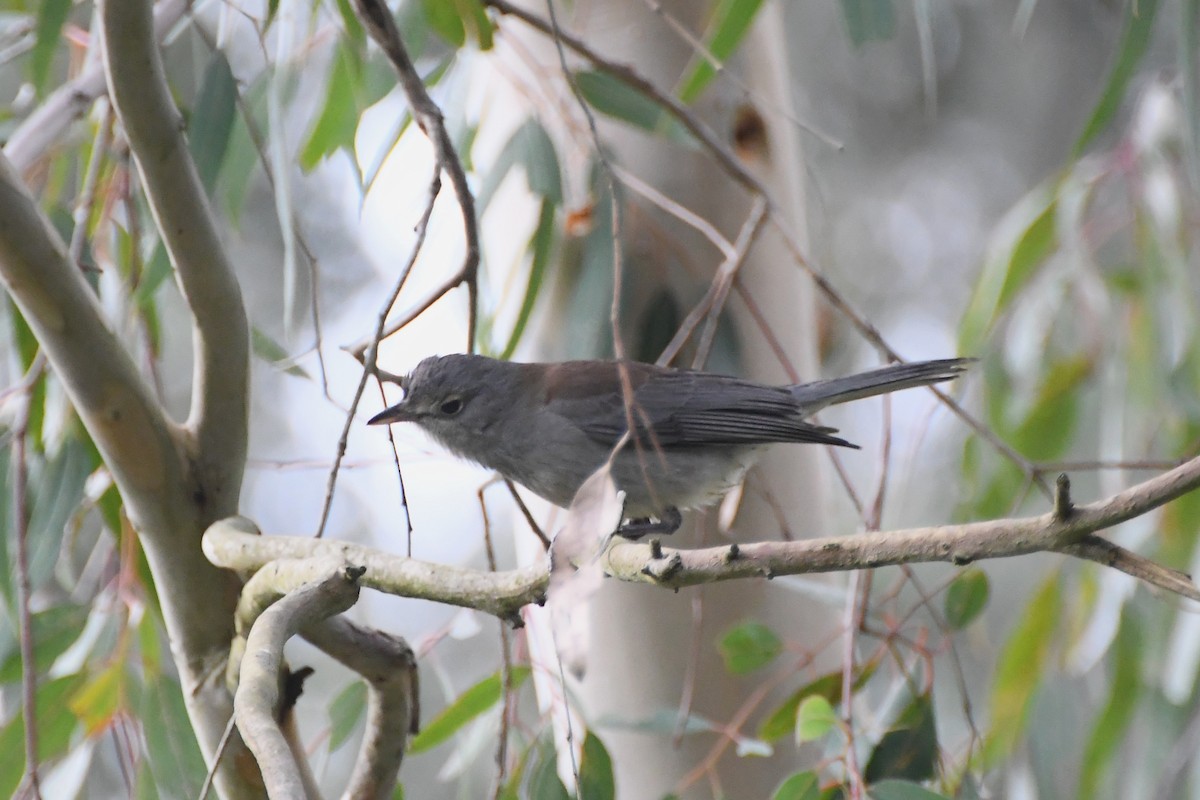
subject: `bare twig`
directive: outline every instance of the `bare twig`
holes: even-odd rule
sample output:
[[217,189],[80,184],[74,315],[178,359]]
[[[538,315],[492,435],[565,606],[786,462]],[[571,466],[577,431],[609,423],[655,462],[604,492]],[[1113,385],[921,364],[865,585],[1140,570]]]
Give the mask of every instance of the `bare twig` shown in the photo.
[[704,295],[680,324],[676,332],[655,363],[666,366],[673,362],[702,319],[708,314],[709,321],[692,366],[698,368],[706,361],[712,340],[708,328],[715,328],[714,320],[718,318],[729,290],[748,254],[751,246],[756,239],[764,221],[765,205],[758,201],[743,224],[736,243],[730,244],[723,261]]
[[548,551],[550,547],[550,541],[546,534],[543,532],[524,501],[521,497],[512,481],[506,478],[503,481],[514,501],[527,523],[530,529],[542,544],[544,550]]
[[[505,777],[507,773],[509,731],[513,709],[513,683],[511,642],[508,626],[501,620],[499,626],[501,654],[501,684],[502,690],[501,703],[500,726],[495,755],[497,774],[493,795],[494,800],[500,800],[505,788]],[[491,534],[491,528],[484,495],[485,487],[481,487],[477,495],[483,517],[483,531],[486,556],[489,569],[493,572],[499,571]]]
[[726,79],[739,88],[746,97],[753,99],[755,103],[784,118],[799,129],[812,135],[827,145],[839,151],[844,149],[844,144],[827,133],[809,123],[802,121],[787,109],[764,98],[737,75],[727,69],[724,63],[697,37],[689,31],[685,25],[664,9],[661,3],[656,0],[643,0],[647,6],[665,22],[678,37],[688,44],[695,54],[705,61],[713,70],[717,77]]
[[197,800],[206,800],[212,788],[217,769],[236,729],[236,717],[231,712],[227,723],[213,755],[203,783],[197,796]]
[[329,517],[341,463],[347,449],[349,434],[354,422],[358,406],[370,376],[374,373],[378,354],[378,346],[384,336],[387,314],[402,290],[424,245],[429,221],[441,188],[440,174],[435,172],[430,184],[427,205],[415,228],[416,240],[409,258],[397,278],[392,291],[379,313],[373,335],[362,358],[363,370],[341,432],[333,466],[330,471],[320,521],[315,535],[318,539],[323,535]]
[[[631,66],[608,59],[579,37],[558,29],[558,25],[506,0],[484,0],[485,4],[505,15],[513,17],[551,37],[591,63],[593,67],[632,88],[651,100],[692,135],[728,176],[751,196],[761,198],[766,204],[767,217],[779,233],[794,262],[807,273],[820,293],[874,347],[888,360],[901,361],[901,357],[876,328],[836,288],[829,279],[805,253],[765,186],[738,158],[732,149],[711,129],[671,94],[661,89]],[[1047,496],[1051,495],[1049,486],[1031,462],[1001,440],[988,427],[935,387],[929,387],[951,410],[1007,459],[1013,461]],[[780,348],[774,348],[783,365],[787,364]]]
[[87,240],[88,222],[92,211],[101,168],[106,159],[112,130],[110,105],[102,98],[97,101],[99,120],[79,198],[73,212],[73,227],[67,255],[73,263],[83,268],[82,257],[84,245]]
[[1072,514],[1074,509],[1071,498],[1069,476],[1064,472],[1057,477],[1054,498],[1053,516],[1057,521],[1064,522],[1068,520]]
[[28,465],[26,454],[26,441],[28,433],[30,393],[34,382],[42,374],[44,362],[39,356],[20,384],[25,394],[13,432],[13,479],[12,483],[14,523],[16,538],[18,613],[20,628],[19,645],[21,657],[22,712],[24,724],[25,767],[22,782],[25,795],[40,800],[41,796],[38,768],[38,722],[36,700],[37,679],[31,606],[32,590],[29,571],[29,515],[27,491]]
[[[454,286],[466,285],[469,293],[468,352],[474,352],[476,334],[478,294],[477,277],[480,254],[480,246],[475,204],[460,160],[446,129],[441,110],[431,99],[407,52],[387,5],[380,0],[355,0],[355,6],[363,25],[394,66],[414,119],[433,144],[438,171],[444,170],[449,178],[461,211],[466,249],[464,262],[452,280]],[[395,325],[387,328],[384,339],[403,326]]]

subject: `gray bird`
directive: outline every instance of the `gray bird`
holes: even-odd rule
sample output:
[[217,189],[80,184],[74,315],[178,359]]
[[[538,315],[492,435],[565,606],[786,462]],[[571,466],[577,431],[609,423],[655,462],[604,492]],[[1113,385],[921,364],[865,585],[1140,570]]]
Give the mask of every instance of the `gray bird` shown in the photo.
[[[635,537],[650,532],[672,533],[681,524],[680,510],[710,505],[739,482],[766,444],[781,442],[813,443],[858,448],[828,428],[807,422],[805,418],[830,405],[950,380],[961,374],[974,359],[947,359],[894,365],[846,377],[789,386],[770,386],[730,376],[630,362],[576,361],[557,363],[514,363],[473,355],[457,354],[423,359],[403,381],[404,399],[370,419],[368,425],[413,421],[454,454],[493,470],[560,507],[568,508],[582,483],[605,463],[633,420],[633,435],[615,458],[611,475],[617,487],[625,492],[625,522],[618,533]],[[622,389],[621,369],[627,374],[633,402],[627,405]]]

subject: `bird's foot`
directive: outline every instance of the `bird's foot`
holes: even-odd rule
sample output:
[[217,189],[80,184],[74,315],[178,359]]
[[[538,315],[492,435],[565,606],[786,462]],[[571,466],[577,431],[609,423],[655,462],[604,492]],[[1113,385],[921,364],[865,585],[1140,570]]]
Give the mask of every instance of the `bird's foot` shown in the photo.
[[647,518],[630,519],[624,520],[615,533],[629,540],[637,540],[649,534],[658,534],[669,535],[678,530],[682,522],[682,514],[677,508],[671,507],[664,510],[657,519]]

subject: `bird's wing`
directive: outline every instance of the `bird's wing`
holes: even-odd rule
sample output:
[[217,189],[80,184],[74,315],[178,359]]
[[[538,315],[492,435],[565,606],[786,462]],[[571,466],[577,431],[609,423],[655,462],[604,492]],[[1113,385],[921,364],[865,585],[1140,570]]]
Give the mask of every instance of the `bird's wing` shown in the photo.
[[[668,449],[714,444],[747,445],[774,442],[801,442],[853,446],[832,434],[834,429],[814,425],[803,420],[797,403],[788,388],[766,386],[736,378],[708,373],[669,369],[632,362],[567,362],[550,367],[546,381],[546,402],[593,440],[613,447],[626,432],[631,415],[638,438]],[[633,395],[633,405],[627,409],[622,388],[621,368],[625,368]]]

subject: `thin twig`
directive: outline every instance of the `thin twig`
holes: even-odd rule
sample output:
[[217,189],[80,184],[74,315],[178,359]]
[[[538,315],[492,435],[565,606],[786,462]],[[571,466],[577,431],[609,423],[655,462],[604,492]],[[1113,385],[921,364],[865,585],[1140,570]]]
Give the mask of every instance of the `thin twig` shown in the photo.
[[[507,767],[507,752],[509,732],[513,707],[513,678],[511,645],[507,622],[498,619],[502,660],[501,669],[501,684],[502,688],[500,726],[495,757],[497,768],[497,777],[493,795],[494,800],[499,800],[504,792]],[[491,528],[484,495],[486,485],[478,490],[477,496],[483,518],[483,532],[486,556],[489,569],[493,572],[499,571],[491,534]]]
[[685,671],[682,681],[682,690],[671,743],[677,748],[681,745],[683,738],[687,731],[687,724],[690,717],[694,699],[702,644],[702,638],[704,603],[704,593],[700,590],[691,597],[691,639]]
[[714,279],[712,296],[705,325],[698,344],[694,366],[698,368],[707,363],[731,285],[736,279],[751,249],[761,233],[766,219],[767,205],[763,197],[755,198],[753,206],[735,242],[735,257],[721,264]]
[[[389,445],[392,453],[393,463],[398,480],[400,495],[400,506],[404,513],[406,525],[406,556],[413,557],[413,528],[410,509],[407,497],[407,491],[397,445],[392,426],[386,426]],[[378,386],[381,400],[385,406],[387,401],[382,382]]]
[[30,390],[42,371],[43,359],[37,358],[21,383],[26,396],[13,429],[13,504],[17,551],[17,583],[19,610],[22,695],[22,713],[24,724],[25,767],[22,782],[27,795],[40,800],[41,796],[38,768],[38,725],[36,700],[37,680],[31,603],[32,589],[30,581],[28,540],[29,530],[29,513],[27,491],[28,469],[26,446],[29,418]]
[[542,544],[544,551],[548,551],[550,547],[550,541],[537,522],[512,481],[504,477],[503,481],[515,503],[525,519],[530,529]]
[[[379,0],[355,0],[355,6],[363,25],[391,62],[397,73],[400,85],[407,98],[413,118],[433,145],[438,171],[446,171],[460,208],[466,246],[464,262],[454,277],[456,286],[466,284],[469,296],[469,307],[467,352],[473,352],[476,338],[478,293],[477,279],[480,256],[480,245],[475,203],[460,159],[447,132],[441,110],[429,95],[407,52],[387,4]],[[399,328],[389,328],[384,338]]]
[[[691,134],[733,181],[744,188],[750,196],[762,198],[767,205],[767,216],[780,235],[794,262],[807,273],[820,293],[859,333],[888,360],[902,361],[900,355],[884,338],[875,326],[847,300],[803,250],[765,186],[738,158],[719,136],[674,96],[658,87],[632,67],[604,57],[580,37],[559,30],[555,24],[506,0],[483,0],[484,4],[507,16],[511,16],[557,40],[592,64],[597,70],[614,78],[648,98]],[[1035,469],[1033,463],[1004,442],[982,422],[974,417],[940,390],[929,387],[945,404],[995,449],[1029,475],[1047,497],[1051,496],[1049,485]],[[776,347],[777,356],[783,351]]]
[[827,145],[839,151],[844,150],[845,144],[812,125],[801,120],[785,108],[764,98],[737,75],[729,70],[723,62],[697,37],[693,34],[656,0],[642,0],[646,5],[665,22],[677,36],[689,45],[698,56],[712,68],[716,77],[725,79],[737,86],[745,96],[754,100],[757,105],[761,106],[782,117],[802,131],[810,134]]
[[79,197],[73,213],[73,227],[68,248],[68,255],[72,263],[83,267],[82,258],[83,249],[87,240],[88,222],[91,215],[102,165],[107,157],[112,128],[112,118],[111,107],[105,98],[100,98],[97,102],[98,116],[97,128]]
[[218,744],[205,778],[196,800],[205,800],[212,788],[213,780],[222,757],[226,750],[236,726],[236,716],[231,712]]
[[319,538],[323,535],[330,512],[340,464],[346,452],[350,430],[353,425],[358,406],[370,376],[374,373],[379,343],[383,337],[387,315],[406,282],[422,249],[426,236],[429,221],[441,189],[440,172],[435,172],[430,184],[428,200],[424,211],[415,228],[416,240],[409,258],[397,278],[392,291],[379,313],[374,333],[364,356],[362,373],[339,439],[334,464],[330,472],[321,517],[315,536]]

